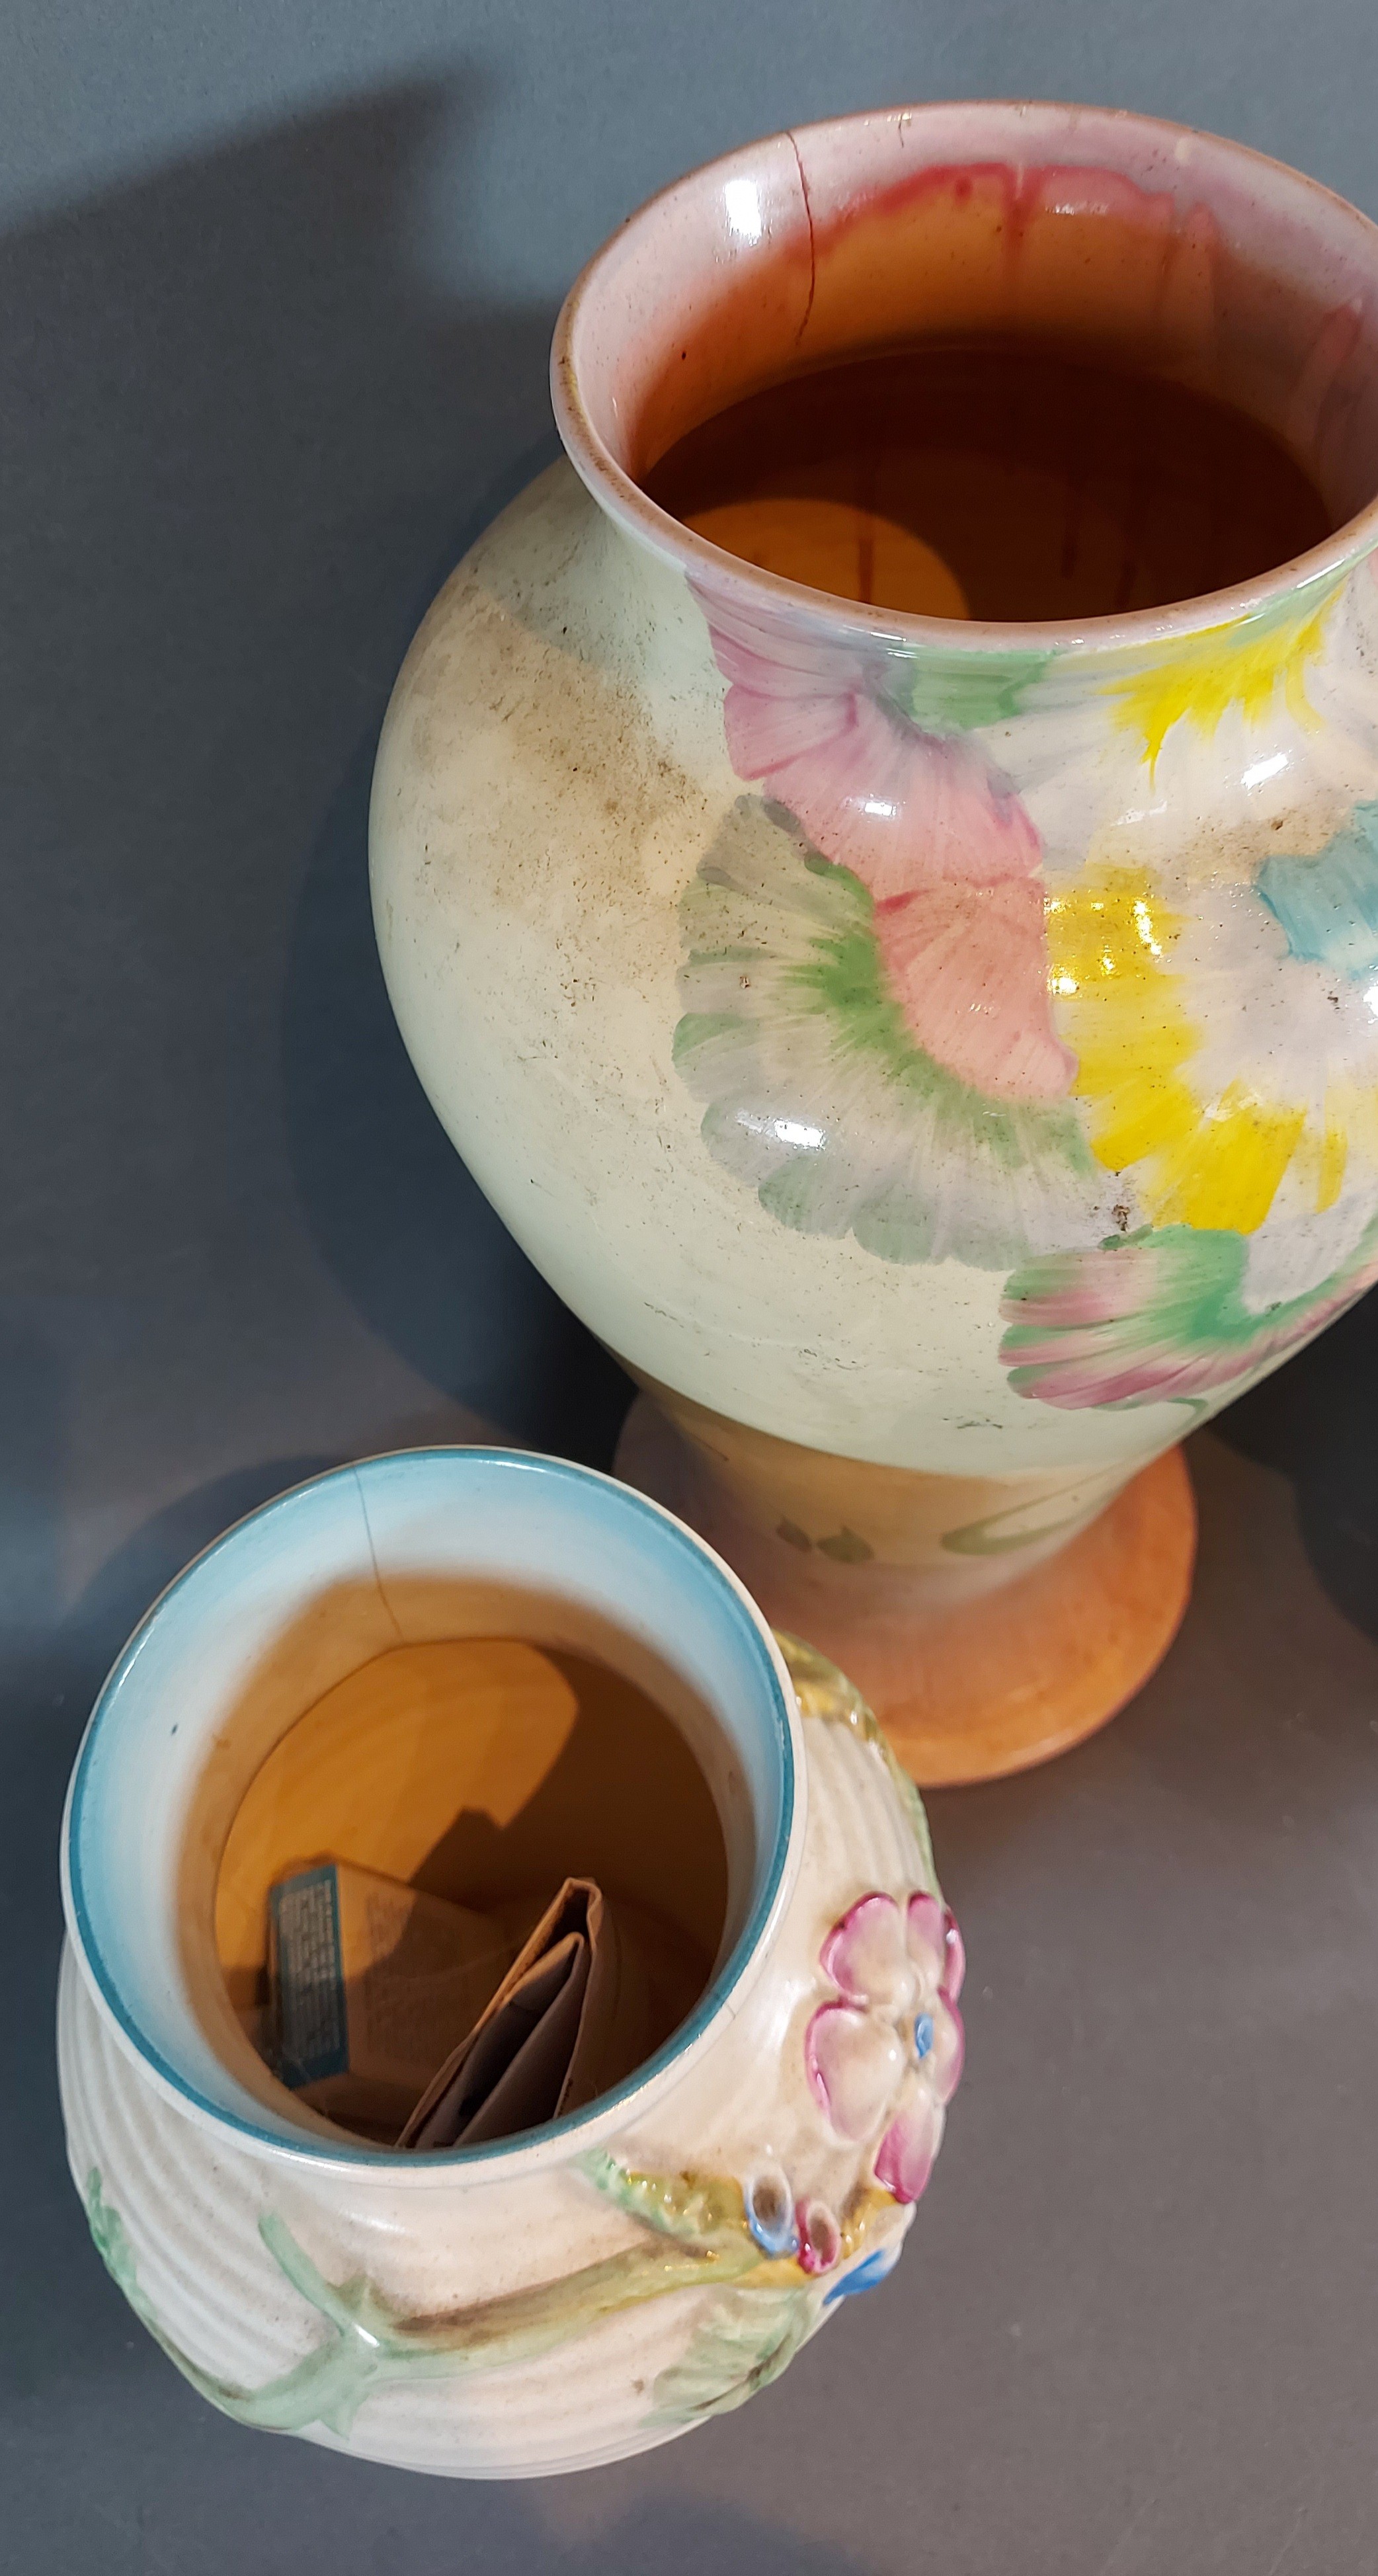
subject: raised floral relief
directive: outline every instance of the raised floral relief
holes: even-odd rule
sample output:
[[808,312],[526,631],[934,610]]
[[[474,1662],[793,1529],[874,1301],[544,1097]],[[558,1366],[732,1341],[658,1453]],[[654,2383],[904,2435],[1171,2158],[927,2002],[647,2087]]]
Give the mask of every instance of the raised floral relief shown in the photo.
[[[762,2249],[747,2223],[743,2192],[731,2178],[692,2174],[646,2175],[597,2150],[574,2160],[585,2181],[637,2223],[642,2237],[623,2252],[526,2289],[433,2316],[404,2313],[366,2278],[329,2279],[276,2212],[264,2212],[258,2232],[281,2275],[326,2323],[327,2332],[296,2365],[254,2388],[240,2387],[200,2368],[166,2332],[141,2285],[130,2239],[94,2168],[85,2197],[93,2240],[126,2299],[185,2378],[224,2413],[256,2429],[299,2432],[317,2423],[348,2440],[361,2405],[387,2387],[420,2379],[459,2378],[538,2358],[628,2308],[688,2289],[715,2293],[708,2321],[698,2328],[684,2359],[660,2376],[651,2421],[676,2422],[736,2406],[784,2369],[852,2270],[871,2266],[859,2289],[882,2279],[900,2250],[894,2200],[873,2185],[854,2190],[840,2218],[812,2203],[816,2233],[774,2259]],[[816,2282],[814,2274],[836,2270],[837,2285]]]
[[[569,2177],[634,2224],[622,2248],[556,2277],[434,2315],[405,2312],[364,2275],[332,2279],[273,2208],[259,2214],[257,2236],[278,2272],[326,2328],[301,2359],[258,2387],[241,2386],[204,2369],[170,2335],[141,2282],[133,2242],[96,2166],[87,2173],[85,2200],[92,2237],[114,2280],[163,2350],[197,2391],[240,2423],[294,2433],[318,2424],[347,2441],[365,2401],[398,2383],[471,2376],[538,2359],[614,2316],[684,2291],[699,2294],[685,2351],[653,2381],[648,2426],[674,2428],[738,2406],[780,2374],[836,2302],[884,2281],[899,2257],[912,2203],[922,2190],[962,2059],[961,2024],[955,2008],[964,1964],[959,1936],[936,1895],[917,1889],[903,1910],[888,1894],[867,1895],[828,1931],[819,1961],[839,1997],[812,2015],[804,2047],[809,2086],[799,2082],[793,2041],[783,2100],[798,2100],[797,2175],[766,2155],[739,2174],[705,2171],[645,2172],[600,2147],[571,2155]],[[812,1647],[780,1637],[805,1719],[846,1729],[884,1769],[916,1834],[920,1868],[932,1867],[926,1822],[918,1796],[856,1688]],[[878,2148],[838,2123],[855,2117],[855,2053],[823,2016],[840,2009],[876,2021],[872,2047],[899,2017],[905,2065],[917,2071],[929,2106],[919,2111],[902,2081]],[[820,2161],[836,2171],[838,2138],[859,2146],[835,2206],[807,2178]]]
[[904,2204],[917,2200],[926,2185],[942,2132],[943,2114],[960,2078],[965,2048],[958,2003],[965,1959],[956,1924],[933,1895],[917,1891],[902,1905],[883,1891],[859,1899],[829,1933],[821,1954],[821,1967],[838,1989],[838,1999],[824,2003],[811,2016],[805,2039],[806,2068],[815,2096],[837,2135],[853,2143],[878,2138],[873,2169],[877,2183]]

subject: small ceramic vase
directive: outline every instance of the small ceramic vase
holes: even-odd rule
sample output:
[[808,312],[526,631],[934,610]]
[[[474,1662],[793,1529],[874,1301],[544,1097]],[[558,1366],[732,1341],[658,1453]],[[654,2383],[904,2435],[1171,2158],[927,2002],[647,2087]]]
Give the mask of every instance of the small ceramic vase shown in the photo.
[[[494,524],[441,593],[400,676],[378,757],[371,830],[375,915],[388,988],[421,1082],[470,1167],[533,1261],[646,1389],[621,1464],[714,1539],[776,1622],[809,1636],[856,1677],[921,1780],[973,1778],[1040,1759],[1108,1717],[1164,1652],[1188,1596],[1194,1524],[1177,1441],[1359,1296],[1378,1260],[1378,230],[1322,188],[1239,147],[1140,117],[1054,106],[957,105],[861,116],[758,143],[669,188],[599,253],[564,307],[552,361],[556,416],[568,456]],[[1284,439],[1317,483],[1336,533],[1247,586],[1166,608],[1038,627],[901,615],[803,587],[724,553],[648,500],[640,482],[682,432],[772,379],[930,333],[1017,331],[1132,362],[1237,404]]]
[[[60,1980],[59,2059],[70,2163],[100,2253],[142,2321],[192,2384],[235,2419],[399,2465],[470,2476],[536,2475],[606,2461],[657,2443],[748,2397],[780,2372],[842,2297],[881,2281],[895,2262],[938,2145],[961,2061],[961,1944],[937,1888],[921,1805],[857,1694],[810,1650],[777,1642],[730,1571],[664,1511],[610,1478],[511,1452],[426,1451],[339,1470],[266,1506],[211,1548],[167,1592],[132,1639],[97,1703],[72,1779],[62,1845],[68,1944]],[[248,2040],[219,1969],[215,1924],[219,1857],[250,1780],[299,1715],[342,1677],[403,1642],[484,1632],[499,1609],[505,1633],[599,1655],[653,1696],[683,1736],[713,1797],[726,1845],[726,1920],[709,1987],[689,2019],[637,2074],[578,2114],[479,2150],[400,2154],[353,2141],[283,2090]]]

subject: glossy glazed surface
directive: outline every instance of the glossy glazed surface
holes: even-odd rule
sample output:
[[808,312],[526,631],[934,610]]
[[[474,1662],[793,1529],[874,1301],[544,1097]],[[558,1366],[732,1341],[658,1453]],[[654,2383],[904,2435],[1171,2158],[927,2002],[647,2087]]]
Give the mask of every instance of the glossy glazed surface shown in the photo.
[[689,430],[646,472],[642,486],[656,505],[717,546],[779,576],[860,602],[933,617],[987,621],[1082,619],[1160,606],[1255,578],[1325,539],[1332,523],[1315,486],[1280,438],[1210,392],[1050,341],[1012,335],[935,338],[790,375]]
[[961,1479],[919,1478],[788,1447],[672,1401],[642,1397],[629,1414],[615,1457],[616,1472],[684,1518],[735,1568],[780,1625],[808,1637],[856,1678],[905,1768],[923,1790],[1000,1778],[1065,1752],[1109,1720],[1139,1691],[1173,1642],[1188,1603],[1195,1555],[1196,1512],[1182,1448],[1172,1447],[1111,1493],[1066,1488],[1053,1498],[996,1487],[1000,1508],[954,1526]]
[[[847,1458],[994,1485],[986,1515],[1071,1476],[1116,1482],[1325,1324],[1378,1270],[1378,746],[1374,344],[1368,320],[1378,234],[1353,211],[1258,157],[1148,121],[1073,110],[956,108],[860,119],[763,144],[672,190],[621,232],[572,297],[555,355],[558,415],[585,489],[557,469],[494,525],[439,598],[402,673],[377,763],[373,816],[375,915],[391,996],[426,1090],[487,1192],[557,1289],[645,1379],[760,1432]],[[739,563],[671,522],[635,484],[677,436],[795,355],[815,363],[894,334],[899,311],[929,328],[1018,325],[1154,357],[1288,437],[1322,490],[1337,533],[1262,581],[1158,613],[1036,628],[904,618],[826,598]]]
[[[510,1452],[404,1453],[323,1478],[257,1513],[188,1570],[143,1625],[100,1698],[74,1777],[63,1849],[68,1945],[59,2010],[59,2055],[69,2157],[99,2251],[139,2315],[195,2387],[237,2419],[411,2466],[472,2476],[538,2474],[617,2457],[685,2430],[776,2376],[841,2295],[884,2277],[924,2187],[961,2066],[961,1949],[938,1895],[922,1810],[856,1693],[804,1646],[781,1653],[733,1576],[675,1521],[610,1479]],[[641,2072],[576,2116],[479,2151],[405,2156],[354,2143],[279,2087],[238,2027],[214,1955],[219,1858],[246,1785],[326,1680],[365,1665],[379,1635],[480,1633],[483,1582],[511,1589],[538,1569],[545,1633],[557,1601],[571,1649],[595,1630],[628,1679],[650,1672],[713,1791],[728,1856],[727,1922],[709,1994]]]

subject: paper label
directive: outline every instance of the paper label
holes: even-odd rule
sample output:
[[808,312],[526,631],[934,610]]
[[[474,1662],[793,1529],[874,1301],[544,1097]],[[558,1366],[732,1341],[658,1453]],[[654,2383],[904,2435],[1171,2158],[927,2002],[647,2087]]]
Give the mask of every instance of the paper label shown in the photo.
[[280,2077],[293,2090],[346,2072],[349,2064],[348,2029],[335,1866],[330,1863],[302,1873],[272,1889],[270,1900]]

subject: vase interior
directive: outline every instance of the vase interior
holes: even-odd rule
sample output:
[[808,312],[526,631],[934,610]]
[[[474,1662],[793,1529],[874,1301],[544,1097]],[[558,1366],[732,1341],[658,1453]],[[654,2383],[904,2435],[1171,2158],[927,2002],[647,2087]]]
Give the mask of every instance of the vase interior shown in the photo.
[[[341,1678],[277,1740],[236,1808],[215,1881],[216,1949],[235,2015],[270,2064],[274,2055],[268,1956],[270,1890],[321,1861],[341,1862],[493,1918],[534,1925],[567,1877],[591,1879],[614,1907],[625,1937],[660,1967],[648,2015],[647,2055],[668,2039],[707,1989],[727,1925],[728,1873],[723,1827],[703,1770],[679,1728],[646,1689],[618,1672],[618,1638],[604,1621],[582,1619],[584,1650],[547,1649],[548,1629],[569,1636],[569,1605],[515,1585],[504,1593],[433,1581],[409,1601],[407,1584],[389,1586],[389,1603],[403,1628],[424,1626],[424,1640],[398,1644]],[[254,1732],[257,1701],[273,1688],[272,1661],[256,1673],[229,1726]],[[191,1870],[197,1878],[213,1836],[193,1836]],[[358,1605],[341,1598],[336,1613],[352,1624]],[[204,1892],[195,1886],[189,1903],[200,1914]]]
[[931,340],[1001,337],[1158,378],[1243,413],[1282,444],[1314,483],[1332,532],[1366,509],[1378,490],[1378,227],[1315,183],[1242,147],[1147,118],[1055,106],[956,105],[865,115],[774,137],[692,175],[642,209],[594,261],[570,299],[556,351],[556,405],[573,460],[609,505],[655,544],[674,550],[666,517],[637,490],[676,442],[731,405],[795,375]]
[[[798,1861],[793,1710],[767,1630],[735,1582],[687,1532],[604,1477],[510,1453],[439,1451],[383,1459],[321,1479],[255,1514],[180,1577],[137,1634],[98,1702],[74,1779],[64,1850],[69,1918],[97,1992],[131,2044],[190,2103],[281,2142],[348,2146],[332,2123],[295,2100],[259,2053],[268,1889],[281,1876],[324,1857],[351,1862],[477,1908],[524,1896],[549,1901],[564,1875],[593,1877],[613,1900],[648,1909],[696,1967],[697,2000],[634,2080],[647,2081],[699,2040],[755,1961]],[[461,1721],[446,1648],[478,1639],[546,1671],[541,1703],[520,1717],[506,1671]]]

